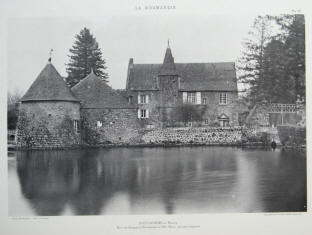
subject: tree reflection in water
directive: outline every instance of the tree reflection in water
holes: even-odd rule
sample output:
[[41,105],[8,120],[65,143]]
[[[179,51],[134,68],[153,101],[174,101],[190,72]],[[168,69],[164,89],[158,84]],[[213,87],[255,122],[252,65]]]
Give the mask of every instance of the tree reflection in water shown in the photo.
[[[282,153],[265,151],[259,152],[246,151],[232,148],[199,147],[195,148],[131,148],[46,151],[17,152],[17,172],[23,196],[31,206],[35,215],[63,215],[65,208],[70,208],[70,213],[78,215],[118,214],[191,213],[224,212],[232,211],[237,212],[266,211],[304,211],[303,206],[306,202],[305,193],[305,168],[305,159],[297,159],[294,165],[294,158]],[[125,195],[121,202],[116,195]],[[126,208],[122,206],[123,202],[127,204]],[[291,188],[294,184],[298,188]],[[264,155],[273,155],[268,158]],[[283,194],[288,196],[283,199]],[[295,166],[295,172],[291,167]]]

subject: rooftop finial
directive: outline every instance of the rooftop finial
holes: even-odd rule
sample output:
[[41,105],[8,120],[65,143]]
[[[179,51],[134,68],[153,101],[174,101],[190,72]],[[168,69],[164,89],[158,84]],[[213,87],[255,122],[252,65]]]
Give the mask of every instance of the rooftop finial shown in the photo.
[[52,58],[52,54],[53,50],[52,48],[49,53],[49,57],[48,62],[51,63]]
[[167,44],[168,42],[168,48],[170,48],[169,38]]

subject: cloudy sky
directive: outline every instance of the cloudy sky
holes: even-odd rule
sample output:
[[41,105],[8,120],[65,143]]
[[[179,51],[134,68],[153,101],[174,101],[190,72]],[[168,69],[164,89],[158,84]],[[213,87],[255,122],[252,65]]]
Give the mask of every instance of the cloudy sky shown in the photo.
[[[68,3],[63,8],[58,5],[45,4],[40,8],[40,1],[35,1],[39,5],[33,8],[27,4],[19,5],[18,9],[13,6],[18,4],[18,0],[12,0],[13,5],[9,5],[7,11],[15,12],[7,19],[6,73],[9,91],[20,90],[23,94],[30,86],[47,62],[50,49],[54,50],[52,61],[55,66],[62,76],[66,76],[66,67],[69,51],[74,41],[74,36],[84,27],[88,27],[96,38],[99,44],[108,68],[109,78],[109,84],[114,88],[125,88],[126,74],[129,58],[134,58],[134,63],[162,63],[168,39],[176,62],[223,62],[236,61],[241,54],[243,40],[247,35],[257,13],[250,11],[236,12],[236,14],[225,14],[221,11],[216,14],[208,10],[209,6],[205,5],[207,11],[195,5],[183,5],[178,1],[163,1],[167,5],[175,5],[178,10],[166,11],[134,11],[135,6],[154,5],[159,1],[141,1],[133,0],[127,8],[121,7],[116,4],[108,8],[100,4],[90,12],[90,4],[86,5],[85,16],[81,16],[75,10],[76,5]],[[185,9],[193,9],[192,14]],[[84,6],[80,5],[79,10],[84,9]],[[110,14],[116,11],[120,14]],[[32,11],[32,15],[27,13]]]

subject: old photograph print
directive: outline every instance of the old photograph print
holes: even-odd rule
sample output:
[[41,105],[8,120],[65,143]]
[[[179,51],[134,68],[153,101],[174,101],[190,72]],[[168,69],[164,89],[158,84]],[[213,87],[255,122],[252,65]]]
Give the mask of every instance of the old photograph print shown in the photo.
[[151,15],[136,15],[93,18],[13,18],[8,21],[7,72],[8,82],[7,117],[9,216],[113,215],[234,213],[307,212],[306,157],[305,19],[303,14],[294,12],[277,15],[210,15],[189,17],[165,15],[158,17]]

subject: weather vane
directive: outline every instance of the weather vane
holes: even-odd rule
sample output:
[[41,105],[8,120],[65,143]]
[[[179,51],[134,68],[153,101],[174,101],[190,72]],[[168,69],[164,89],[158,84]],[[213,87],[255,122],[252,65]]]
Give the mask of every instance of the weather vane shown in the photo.
[[48,61],[51,63],[52,58],[52,54],[53,50],[52,48],[49,53],[49,57]]

